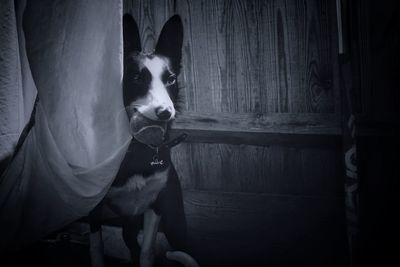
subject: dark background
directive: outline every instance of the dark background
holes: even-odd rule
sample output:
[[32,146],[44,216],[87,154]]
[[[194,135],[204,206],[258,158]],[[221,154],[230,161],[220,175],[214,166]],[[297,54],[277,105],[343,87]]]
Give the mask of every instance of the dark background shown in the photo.
[[[397,1],[343,1],[346,52],[345,59],[351,67],[343,70],[343,58],[339,57],[336,1],[330,0],[221,1],[201,0],[154,1],[124,1],[124,9],[133,15],[139,25],[144,49],[151,52],[162,26],[169,17],[176,13],[181,16],[184,26],[184,39],[182,71],[179,77],[183,92],[183,111],[174,128],[175,132],[185,131],[190,134],[189,140],[173,150],[173,159],[183,185],[185,206],[189,227],[190,250],[203,266],[350,266],[350,255],[346,232],[345,182],[343,122],[346,89],[341,81],[341,71],[350,71],[353,113],[356,117],[359,185],[359,236],[353,252],[354,266],[381,266],[385,263],[399,264],[398,256],[399,222],[396,210],[399,196],[398,142],[400,98],[399,84],[400,56],[400,10]],[[68,255],[75,255],[78,262],[84,264],[88,262],[86,250],[62,242],[55,246],[42,245],[32,252],[41,259],[46,258],[51,262],[67,262]]]
[[349,100],[346,96],[351,95],[351,113],[355,115],[358,175],[359,179],[358,236],[351,253],[353,266],[370,266],[399,261],[396,257],[399,222],[396,218],[399,178],[397,160],[399,124],[400,16],[399,4],[394,1],[342,1],[344,55],[339,56],[336,1],[126,1],[125,8],[138,22],[144,45],[151,48],[165,20],[176,12],[183,18],[185,33],[181,82],[184,87],[184,111],[175,129],[189,131],[190,141],[174,149],[174,160],[183,183],[186,209],[194,253],[204,265],[234,266],[255,265],[272,266],[349,266],[350,255],[346,234],[346,228],[344,148],[346,140],[343,121],[347,122]]

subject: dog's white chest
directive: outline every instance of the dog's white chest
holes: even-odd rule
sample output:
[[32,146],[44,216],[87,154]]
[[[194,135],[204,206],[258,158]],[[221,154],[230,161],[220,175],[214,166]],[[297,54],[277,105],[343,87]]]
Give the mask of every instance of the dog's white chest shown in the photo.
[[161,190],[165,187],[168,177],[168,169],[161,172],[157,172],[153,175],[148,177],[144,177],[141,175],[135,175],[129,178],[126,184],[120,187],[111,187],[106,197],[108,202],[114,210],[116,210],[124,216],[130,216],[142,214],[156,199]]

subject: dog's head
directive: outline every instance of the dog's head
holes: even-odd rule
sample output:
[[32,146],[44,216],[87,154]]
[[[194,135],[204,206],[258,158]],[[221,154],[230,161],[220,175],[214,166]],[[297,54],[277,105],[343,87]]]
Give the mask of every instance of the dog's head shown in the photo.
[[176,102],[179,94],[178,90],[177,79],[180,69],[182,43],[183,39],[183,27],[180,17],[176,15],[170,18],[164,26],[161,32],[154,52],[150,54],[146,54],[142,52],[140,37],[138,27],[133,18],[129,15],[124,15],[123,20],[124,62],[123,91],[124,104],[130,121],[131,129],[133,133],[137,132],[143,125],[157,125],[163,127],[173,120],[176,114]]

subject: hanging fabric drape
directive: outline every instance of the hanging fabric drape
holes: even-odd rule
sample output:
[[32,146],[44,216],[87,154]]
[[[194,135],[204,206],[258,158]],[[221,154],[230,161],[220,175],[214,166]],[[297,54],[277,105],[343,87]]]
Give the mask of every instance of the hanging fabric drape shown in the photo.
[[22,19],[16,17],[17,13],[21,13],[23,6],[21,3],[15,8],[14,1],[9,0],[1,2],[0,9],[0,109],[0,176],[13,152],[14,147],[18,140],[20,133],[29,119],[36,95],[36,91],[30,72],[24,47],[24,37],[22,33]]
[[[38,98],[33,119],[34,123],[24,139],[22,145],[3,174],[0,180],[0,251],[12,250],[44,236],[81,217],[86,216],[103,197],[113,180],[130,142],[127,117],[123,106],[121,85],[122,77],[122,3],[118,1],[51,1],[16,1],[8,0],[1,11],[2,19],[8,20],[0,38],[8,41],[7,59],[15,64],[8,67],[0,61],[0,68],[7,70],[10,75],[0,77],[2,108],[2,120],[10,123],[17,119],[16,126],[4,129],[11,129],[15,137],[10,139],[1,138],[1,147],[5,147],[2,157],[11,150],[23,128],[29,119],[37,92]],[[11,79],[13,74],[16,80]]]

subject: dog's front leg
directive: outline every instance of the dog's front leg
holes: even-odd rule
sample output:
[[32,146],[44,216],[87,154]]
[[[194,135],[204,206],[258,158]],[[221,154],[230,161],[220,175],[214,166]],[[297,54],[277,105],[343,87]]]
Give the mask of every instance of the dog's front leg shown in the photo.
[[143,239],[141,247],[140,260],[140,267],[152,267],[154,263],[155,253],[155,242],[157,234],[159,224],[160,220],[160,216],[155,213],[151,208],[145,212],[144,217],[143,235]]
[[104,253],[102,236],[101,225],[99,224],[92,224],[91,222],[90,227],[90,242],[89,247],[90,251],[91,265],[93,267],[103,267],[105,266],[104,259]]

